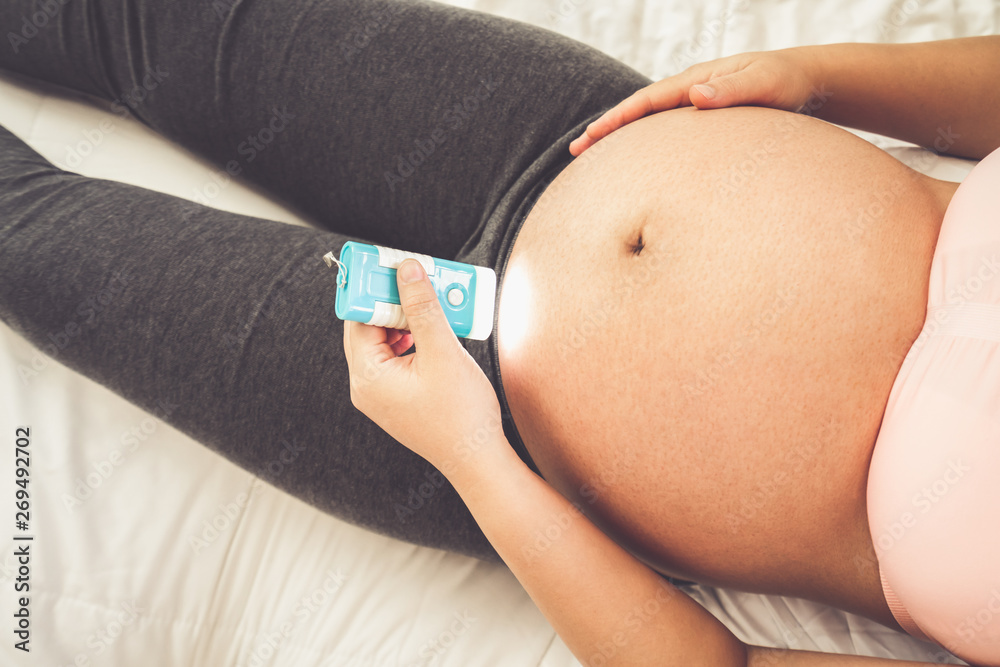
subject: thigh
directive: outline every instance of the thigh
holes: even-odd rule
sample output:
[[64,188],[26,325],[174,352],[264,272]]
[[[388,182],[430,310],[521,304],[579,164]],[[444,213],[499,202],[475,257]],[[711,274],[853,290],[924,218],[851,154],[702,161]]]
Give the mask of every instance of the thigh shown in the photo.
[[[528,24],[432,2],[391,0],[213,0],[98,0],[64,4],[30,37],[0,51],[0,66],[115,101],[120,111],[132,113],[152,127],[286,200],[325,228],[438,256],[453,256],[480,228],[518,177],[548,147],[568,132],[650,81],[625,65],[583,44]],[[39,6],[27,0],[15,0],[0,7],[3,25],[18,25]]]
[[170,196],[119,183],[88,178],[58,170],[0,126],[0,317],[43,352],[18,368],[23,382],[43,382],[47,364],[59,362],[98,382],[263,479],[322,510],[375,531],[412,542],[488,558],[496,556],[457,494],[434,468],[394,440],[352,406],[342,342],[342,324],[334,315],[334,276],[321,261],[323,252],[339,249],[349,236],[227,213]]

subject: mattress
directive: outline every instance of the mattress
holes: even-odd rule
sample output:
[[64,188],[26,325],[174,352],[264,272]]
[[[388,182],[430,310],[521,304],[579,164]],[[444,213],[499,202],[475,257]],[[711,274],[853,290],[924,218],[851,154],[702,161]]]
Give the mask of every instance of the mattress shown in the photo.
[[[0,545],[0,615],[9,621],[15,609],[14,583],[19,575],[13,518],[15,428],[30,427],[32,511],[30,581],[31,656],[13,648],[16,638],[7,630],[0,645],[0,664],[217,666],[394,665],[573,667],[579,665],[511,574],[504,567],[388,539],[337,520],[272,487],[92,381],[65,368],[0,323],[0,428],[6,453],[0,459],[0,495],[12,520]],[[654,79],[672,75],[693,63],[740,52],[844,41],[907,42],[996,33],[1000,24],[1000,6],[991,0],[617,0],[452,0],[452,4],[528,22],[577,38],[620,59]],[[0,122],[57,165],[92,176],[122,181],[192,199],[212,180],[213,166],[130,119],[123,119],[83,99],[0,73]],[[962,664],[941,650],[857,616],[801,600],[693,586],[685,590],[745,641],[762,645]],[[227,210],[302,225],[309,223],[246,185],[234,181],[219,190],[211,205]],[[961,180],[974,163],[936,155],[899,141],[858,133],[913,167],[938,178]]]

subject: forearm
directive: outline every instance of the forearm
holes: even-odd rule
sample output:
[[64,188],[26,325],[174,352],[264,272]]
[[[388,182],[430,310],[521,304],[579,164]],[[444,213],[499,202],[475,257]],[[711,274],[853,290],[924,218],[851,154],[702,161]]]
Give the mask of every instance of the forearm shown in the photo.
[[814,69],[813,79],[817,86],[832,94],[814,112],[815,116],[834,123],[886,135],[959,156],[981,158],[1000,145],[1000,85],[1000,35],[909,44],[840,44],[800,47]]
[[586,665],[596,659],[607,665],[745,665],[745,647],[712,615],[610,539],[565,498],[520,462],[505,440],[449,477],[494,547],[572,652]]
[[796,650],[766,648],[753,646],[748,648],[748,656],[747,667],[917,667],[926,666],[927,663],[922,663],[856,656]]
[[610,539],[568,501],[520,461],[504,441],[480,450],[474,460],[449,471],[449,478],[494,547],[563,640],[585,666],[594,662],[607,665],[699,665],[753,667],[863,667],[917,665],[898,661],[744,646],[728,629],[704,609]]

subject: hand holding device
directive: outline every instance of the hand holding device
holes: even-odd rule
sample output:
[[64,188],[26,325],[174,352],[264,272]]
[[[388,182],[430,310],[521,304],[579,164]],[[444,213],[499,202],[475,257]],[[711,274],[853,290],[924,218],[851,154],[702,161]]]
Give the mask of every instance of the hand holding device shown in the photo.
[[405,259],[412,258],[420,262],[434,287],[450,326],[457,336],[478,340],[486,340],[492,331],[495,305],[496,277],[492,269],[379,246],[350,241],[344,245],[338,260],[332,251],[323,257],[327,265],[338,269],[335,311],[339,318],[372,325],[403,330],[409,329],[397,289],[396,270]]
[[[501,410],[494,388],[481,368],[455,336],[440,300],[440,291],[422,269],[422,262],[407,259],[394,279],[412,332],[404,334],[384,327],[368,326],[349,320],[344,323],[344,347],[349,369],[352,403],[398,441],[427,460],[450,478],[469,467],[473,454],[487,454],[507,445],[502,433]],[[413,345],[417,348],[413,354],[403,355]]]

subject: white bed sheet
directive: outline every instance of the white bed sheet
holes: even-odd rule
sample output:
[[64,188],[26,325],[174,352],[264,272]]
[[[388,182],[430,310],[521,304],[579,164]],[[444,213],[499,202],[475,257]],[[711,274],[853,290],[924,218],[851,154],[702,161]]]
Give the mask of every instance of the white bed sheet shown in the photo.
[[[377,536],[332,518],[264,483],[102,387],[47,358],[0,323],[0,434],[11,443],[15,425],[32,428],[33,554],[31,577],[31,657],[13,649],[12,634],[0,642],[1,665],[492,665],[564,667],[579,665],[505,568]],[[843,41],[903,42],[996,33],[1000,23],[1000,5],[990,0],[759,0],[680,0],[600,2],[596,0],[452,0],[454,4],[533,23],[585,41],[657,79],[695,62],[744,51]],[[95,138],[93,150],[74,171],[122,181],[189,198],[213,181],[214,168],[135,122],[119,118],[71,96],[0,75],[0,122],[59,166],[71,166],[71,148]],[[858,617],[799,600],[694,587],[690,593],[746,641],[767,645],[939,662],[958,662],[941,651]],[[308,222],[239,183],[229,183],[211,203],[219,208],[300,225]],[[961,180],[973,164],[967,161],[938,157],[898,142],[861,134],[934,177]],[[13,612],[14,542],[5,538],[0,553],[0,615],[8,620]],[[3,455],[0,467],[0,498],[12,498],[12,455]]]

